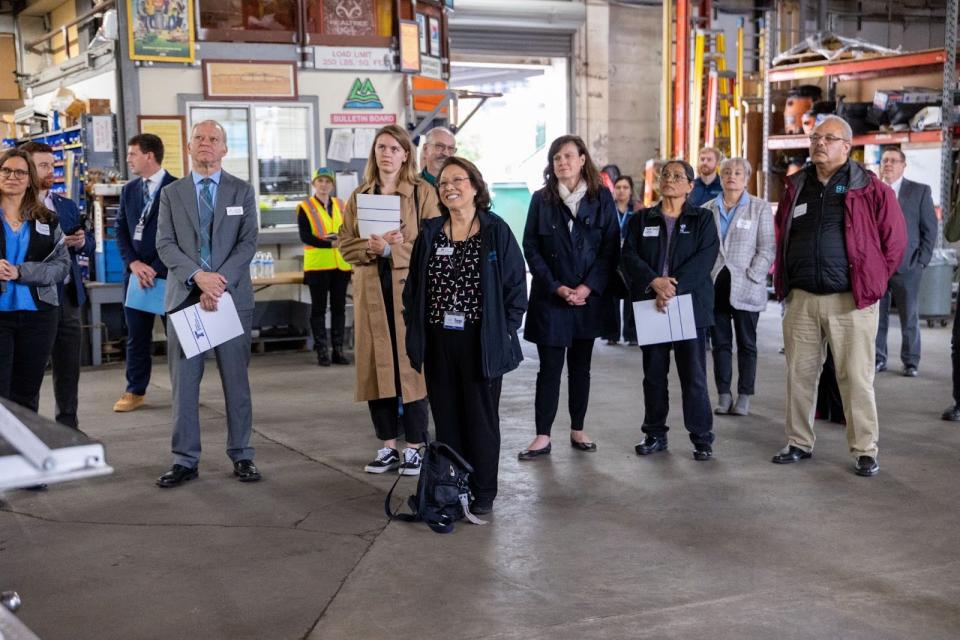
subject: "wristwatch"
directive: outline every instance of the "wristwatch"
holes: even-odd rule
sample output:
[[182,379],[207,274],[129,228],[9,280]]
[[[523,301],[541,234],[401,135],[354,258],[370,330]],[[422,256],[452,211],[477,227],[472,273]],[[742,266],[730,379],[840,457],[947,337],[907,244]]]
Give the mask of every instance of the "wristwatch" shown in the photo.
[[17,265],[16,268],[17,274],[15,279],[14,277],[14,281],[19,281],[21,277],[21,269],[20,265]]

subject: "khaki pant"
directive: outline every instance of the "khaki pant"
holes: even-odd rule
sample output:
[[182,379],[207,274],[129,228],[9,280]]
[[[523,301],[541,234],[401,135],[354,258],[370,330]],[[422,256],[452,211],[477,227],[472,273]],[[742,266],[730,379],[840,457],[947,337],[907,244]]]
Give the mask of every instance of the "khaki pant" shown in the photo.
[[816,392],[828,344],[832,352],[836,367],[836,375],[847,421],[846,432],[849,449],[854,458],[864,455],[876,457],[879,426],[873,385],[875,372],[875,340],[878,322],[878,304],[858,311],[851,293],[818,295],[795,289],[789,294],[783,321],[787,376],[785,429],[789,444],[808,452],[813,450],[815,439],[813,428]]

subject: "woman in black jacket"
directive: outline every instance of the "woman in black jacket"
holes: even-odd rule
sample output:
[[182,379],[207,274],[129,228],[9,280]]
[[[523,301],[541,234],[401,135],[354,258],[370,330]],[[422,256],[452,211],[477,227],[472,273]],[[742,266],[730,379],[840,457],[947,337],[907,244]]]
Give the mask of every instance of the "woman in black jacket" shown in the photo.
[[644,389],[645,414],[642,429],[647,438],[634,448],[639,456],[667,450],[668,379],[670,351],[674,350],[674,357],[680,379],[684,422],[695,448],[693,456],[696,460],[703,461],[712,459],[712,413],[707,389],[705,360],[707,330],[713,325],[714,291],[711,272],[719,251],[719,239],[713,216],[708,210],[691,205],[687,200],[695,178],[694,168],[684,161],[672,159],[662,167],[660,177],[662,200],[655,205],[636,214],[629,223],[626,241],[622,249],[621,266],[631,287],[631,299],[636,300],[655,300],[659,310],[664,311],[674,297],[691,293],[697,331],[697,339],[643,346]]
[[533,194],[524,231],[523,248],[532,277],[530,301],[523,338],[536,344],[540,361],[536,385],[535,416],[537,437],[518,456],[520,460],[531,460],[551,452],[550,432],[557,411],[562,370],[566,358],[568,377],[571,447],[581,451],[596,451],[596,446],[583,431],[589,396],[591,359],[594,340],[602,334],[602,308],[601,297],[616,269],[620,246],[616,212],[612,195],[600,182],[599,174],[583,141],[578,136],[566,135],[555,140],[550,147],[547,166],[544,171],[545,186]]
[[521,251],[507,224],[490,211],[490,196],[478,168],[464,158],[450,157],[442,166],[437,183],[442,217],[424,220],[413,249],[403,294],[407,353],[413,368],[419,372],[423,368],[438,440],[455,449],[474,469],[471,489],[475,498],[470,510],[477,515],[491,512],[496,495],[500,445],[499,404],[502,376],[518,366],[523,357],[517,334],[526,306],[526,273]]
[[0,396],[36,412],[45,369],[55,339],[59,310],[58,285],[62,284],[70,269],[70,258],[55,214],[44,207],[38,198],[40,184],[35,167],[27,153],[13,148],[0,156]]

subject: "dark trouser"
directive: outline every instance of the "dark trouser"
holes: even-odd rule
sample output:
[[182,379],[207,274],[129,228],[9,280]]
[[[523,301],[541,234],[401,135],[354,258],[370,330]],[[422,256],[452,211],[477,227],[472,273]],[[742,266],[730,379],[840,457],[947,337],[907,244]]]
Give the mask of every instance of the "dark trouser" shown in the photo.
[[[126,374],[127,384],[126,391],[138,395],[145,395],[151,377],[153,332],[155,321],[155,314],[149,313],[135,309],[124,307],[124,315],[127,328],[126,359]],[[162,319],[166,331],[165,318]]]
[[[622,334],[624,340],[631,342],[637,342],[636,329],[633,314],[632,302],[604,294],[601,301],[602,309],[602,322],[603,332],[601,337],[606,340],[619,341]],[[621,304],[623,306],[622,321],[621,325]]]
[[958,304],[956,309],[952,332],[951,349],[952,376],[953,388],[953,397],[956,404],[960,404],[960,350],[960,320],[960,304]]
[[308,272],[305,277],[305,281],[309,287],[311,299],[311,314],[310,319],[315,345],[318,350],[325,350],[327,345],[325,320],[328,295],[329,294],[331,314],[331,342],[335,350],[342,350],[344,341],[346,296],[351,277],[351,271],[331,270]]
[[55,340],[59,313],[58,308],[39,311],[22,311],[0,312],[0,396],[37,413],[39,405],[39,395],[47,362]]
[[836,370],[832,353],[828,346],[827,353],[819,380],[816,407],[816,417],[821,419],[840,424],[846,423],[841,395],[836,375]]
[[81,352],[81,310],[65,292],[59,308],[56,334],[50,357],[55,400],[55,422],[75,429],[79,428],[77,415]]
[[733,341],[736,334],[738,377],[738,395],[754,395],[757,364],[757,347],[756,342],[759,313],[734,309],[730,303],[730,272],[725,268],[719,272],[715,285],[715,294],[714,325],[711,329],[711,334],[714,374],[718,394],[731,394]]
[[399,428],[402,421],[406,443],[429,443],[428,420],[429,403],[426,398],[410,402],[403,403],[399,366],[395,321],[392,305],[393,296],[392,271],[388,260],[379,260],[379,274],[383,298],[386,302],[386,313],[393,354],[393,362],[396,396],[368,401],[368,406],[377,436],[380,440],[392,440],[398,438],[400,434]]
[[921,348],[921,339],[919,321],[918,294],[922,275],[922,268],[917,267],[902,273],[894,274],[889,280],[887,292],[880,302],[878,329],[876,340],[876,363],[887,363],[887,338],[891,297],[895,303],[900,320],[902,340],[900,356],[904,366],[919,367]]
[[588,405],[590,384],[590,371],[594,339],[575,339],[570,347],[561,347],[537,345],[540,364],[536,382],[535,407],[535,419],[537,435],[550,435],[552,425],[557,413],[562,372],[565,358],[567,362],[568,380],[568,404],[571,430],[582,430]]
[[424,372],[438,441],[445,443],[461,454],[474,469],[471,479],[471,488],[476,498],[493,500],[496,496],[500,446],[499,405],[502,378],[487,379],[483,377],[480,347],[480,325],[470,325],[464,331],[450,330],[432,326],[428,328]]
[[642,431],[646,434],[659,437],[665,436],[669,428],[666,424],[669,407],[668,378],[670,363],[670,353],[672,349],[680,380],[684,422],[694,444],[713,442],[711,407],[706,384],[706,341],[707,329],[698,329],[698,339],[642,346],[644,377],[643,382],[645,413]]

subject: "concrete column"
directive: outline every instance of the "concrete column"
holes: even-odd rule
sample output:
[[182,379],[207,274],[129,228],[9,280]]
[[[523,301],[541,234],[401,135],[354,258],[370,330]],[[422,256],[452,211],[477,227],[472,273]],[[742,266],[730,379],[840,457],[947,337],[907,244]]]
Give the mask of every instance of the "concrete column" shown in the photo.
[[595,160],[601,165],[606,163],[609,153],[609,44],[611,8],[605,0],[588,0],[586,4],[586,24],[576,33],[573,66],[574,108],[574,132],[583,138]]

